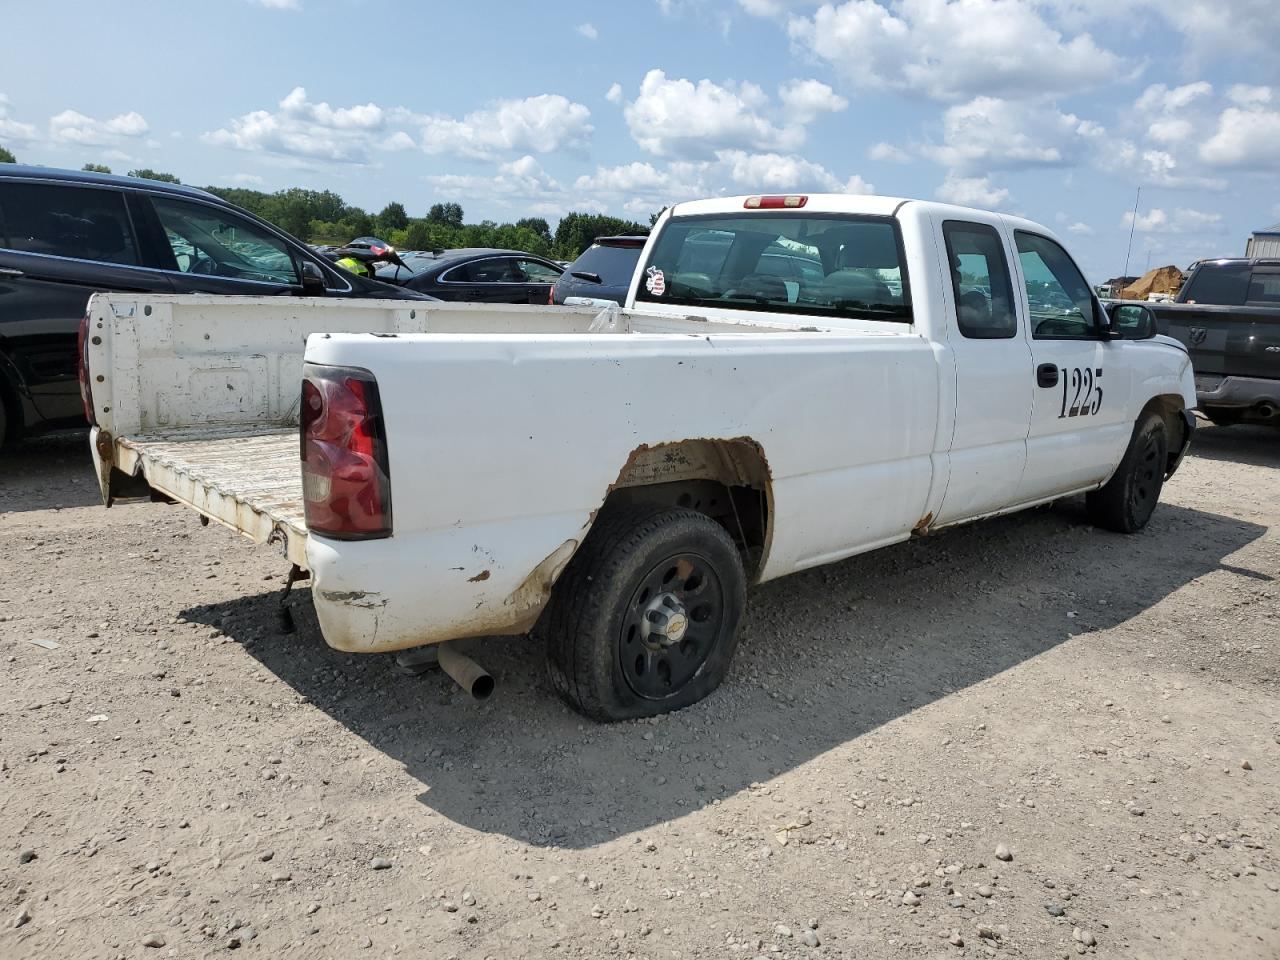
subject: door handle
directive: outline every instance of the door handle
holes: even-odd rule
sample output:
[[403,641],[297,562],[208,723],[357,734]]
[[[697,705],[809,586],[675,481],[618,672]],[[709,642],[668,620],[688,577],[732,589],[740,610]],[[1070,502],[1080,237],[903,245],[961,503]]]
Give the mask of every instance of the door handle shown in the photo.
[[16,269],[0,267],[0,277],[3,277],[16,279],[25,276],[24,271]]
[[1039,364],[1036,370],[1036,377],[1038,386],[1044,388],[1054,387],[1058,384],[1059,372],[1057,365],[1050,363]]

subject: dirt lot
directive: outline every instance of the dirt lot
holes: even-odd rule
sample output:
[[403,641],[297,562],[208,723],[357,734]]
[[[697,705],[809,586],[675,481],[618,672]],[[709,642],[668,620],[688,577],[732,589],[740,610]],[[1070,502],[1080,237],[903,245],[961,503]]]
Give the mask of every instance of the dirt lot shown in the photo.
[[322,645],[298,595],[300,632],[283,634],[276,611],[283,561],[173,506],[99,507],[81,436],[45,439],[0,462],[0,958],[357,957],[858,957],[1272,958],[1280,952],[1280,432],[1206,427],[1146,533],[1129,539],[1092,530],[1077,502],[931,537],[757,589],[731,680],[705,703],[655,723],[594,726],[553,699],[536,646],[522,641],[480,641],[471,650],[498,677],[499,692],[483,706],[464,699],[443,676],[402,677],[388,658],[339,655]]

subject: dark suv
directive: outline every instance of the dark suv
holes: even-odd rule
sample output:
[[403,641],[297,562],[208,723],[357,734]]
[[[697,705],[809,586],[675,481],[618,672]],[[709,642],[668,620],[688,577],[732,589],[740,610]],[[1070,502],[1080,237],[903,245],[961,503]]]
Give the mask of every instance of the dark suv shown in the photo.
[[552,290],[552,303],[578,305],[611,301],[620,304],[624,303],[640,256],[648,238],[644,236],[617,236],[613,237],[600,237],[567,268]]
[[97,291],[329,296],[401,299],[431,299],[393,286],[355,276],[339,269],[294,238],[241,209],[199,189],[134,178],[6,164],[0,165],[0,441],[54,428],[84,423],[78,381],[77,333],[89,296]]

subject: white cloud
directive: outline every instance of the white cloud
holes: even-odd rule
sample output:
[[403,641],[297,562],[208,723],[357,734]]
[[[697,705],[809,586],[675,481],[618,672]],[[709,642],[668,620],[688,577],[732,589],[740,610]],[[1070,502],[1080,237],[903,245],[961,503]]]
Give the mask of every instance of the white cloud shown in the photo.
[[621,103],[623,99],[623,89],[620,83],[614,82],[609,88],[605,95],[605,99],[612,103]]
[[1012,102],[985,96],[946,109],[943,119],[944,139],[942,144],[922,147],[922,152],[954,171],[964,175],[979,175],[991,170],[1071,165],[1081,159],[1085,152],[1105,137],[1105,131],[1096,123],[1063,113],[1050,106]]
[[1010,193],[1007,189],[994,186],[988,177],[963,177],[950,173],[936,191],[936,196],[944,201],[961,205],[994,209],[998,208],[1010,199]]
[[815,5],[809,0],[738,0],[739,6],[750,15],[763,18],[778,17],[796,7]]
[[865,194],[873,192],[873,187],[857,174],[842,178],[817,163],[795,155],[750,152],[736,149],[719,150],[714,159],[698,161],[671,160],[660,167],[650,162],[634,162],[613,167],[600,167],[593,173],[580,176],[574,184],[575,191],[598,198],[602,204],[631,211],[652,210],[662,205],[701,197],[742,193],[779,192],[833,192]]
[[899,0],[888,8],[870,0],[848,0],[838,6],[827,2],[811,16],[792,16],[787,23],[790,36],[798,47],[826,61],[858,87],[902,89],[947,102],[983,94],[1013,99],[1072,93],[1108,82],[1122,70],[1118,56],[1098,46],[1087,32],[1068,38],[1048,23],[1031,4],[992,0]]
[[747,191],[796,192],[806,191],[869,194],[873,192],[872,186],[856,174],[844,181],[821,165],[796,156],[767,153],[749,153],[739,150],[726,150],[718,153],[717,158],[728,180]]
[[[707,158],[724,149],[778,151],[795,149],[805,143],[807,127],[821,115],[846,109],[848,101],[822,82],[813,79],[789,81],[779,89],[776,103],[758,86],[749,82],[721,84],[708,79],[669,78],[662,69],[652,69],[645,75],[635,99],[624,104],[624,115],[633,139],[644,151],[659,156]],[[616,84],[607,95],[615,103],[626,99]]]
[[1237,84],[1229,88],[1227,92],[1228,99],[1239,106],[1254,106],[1270,104],[1274,96],[1273,90],[1266,86],[1256,86]]
[[69,109],[49,118],[49,136],[55,143],[97,146],[112,144],[124,137],[139,137],[148,132],[149,127],[142,115],[132,111],[104,120],[99,120]]
[[1148,126],[1147,134],[1149,138],[1165,144],[1179,143],[1188,139],[1192,134],[1194,129],[1193,125],[1189,120],[1176,118],[1167,118],[1154,121]]
[[253,0],[258,4],[269,9],[282,10],[301,10],[301,5],[300,0]]
[[278,111],[257,110],[232,120],[228,126],[203,134],[201,139],[210,144],[248,151],[315,160],[359,164],[368,163],[371,148],[386,140],[387,113],[373,102],[336,109],[326,102],[308,101],[305,87],[294,88],[278,105]]
[[848,105],[848,100],[837,94],[830,86],[815,79],[792,80],[779,89],[779,98],[788,117],[796,123],[808,124],[824,113],[842,112]]
[[445,116],[411,116],[421,129],[421,145],[426,152],[433,154],[447,153],[478,158],[492,157],[502,153],[525,151],[545,153],[561,150],[584,150],[592,131],[589,108],[557,94],[543,94],[518,100],[504,100],[468,114],[460,120]]
[[1131,228],[1141,233],[1179,234],[1186,233],[1221,233],[1224,229],[1221,214],[1203,212],[1186,208],[1176,208],[1171,215],[1160,208],[1153,208],[1145,213],[1138,213],[1136,218],[1132,210],[1123,215],[1120,226],[1126,230]]
[[1092,236],[1094,233],[1094,229],[1085,223],[1077,221],[1068,225],[1066,229],[1068,233],[1079,236]]
[[391,151],[397,151],[413,149],[417,146],[416,142],[413,137],[404,131],[397,131],[392,134],[382,141],[381,145],[384,150]]
[[1220,167],[1280,170],[1280,111],[1257,108],[1230,107],[1222,112],[1215,131],[1200,147],[1199,156],[1206,163]]
[[877,142],[868,151],[869,158],[877,161],[904,164],[912,162],[912,156],[906,151],[896,146],[886,142]]
[[250,186],[261,186],[264,182],[264,178],[256,174],[244,173],[237,173],[228,178],[233,182],[241,185]]
[[1169,89],[1165,84],[1156,84],[1147,87],[1134,104],[1136,110],[1145,113],[1153,112],[1172,113],[1184,110],[1195,102],[1211,95],[1213,91],[1212,85],[1206,81],[1200,81]]
[[681,78],[669,79],[661,69],[652,69],[645,75],[636,99],[625,106],[624,112],[632,137],[643,150],[659,156],[684,155],[705,155],[725,147],[771,148],[796,146],[803,141],[803,129],[797,125],[782,128],[762,114],[768,107],[768,98],[758,86],[749,83],[723,86],[707,79],[694,82]]
[[589,40],[597,40],[599,35],[597,28],[590,23],[583,23],[578,25],[575,29],[577,33]]
[[9,115],[11,101],[5,94],[0,94],[0,142],[17,143],[26,143],[36,140],[38,135],[36,127],[30,124],[11,119]]

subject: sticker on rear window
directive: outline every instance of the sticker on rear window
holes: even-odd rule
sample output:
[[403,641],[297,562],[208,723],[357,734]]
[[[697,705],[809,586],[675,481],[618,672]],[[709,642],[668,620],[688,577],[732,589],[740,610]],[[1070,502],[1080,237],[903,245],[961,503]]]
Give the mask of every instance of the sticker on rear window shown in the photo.
[[661,269],[651,266],[646,269],[646,278],[645,282],[646,290],[651,294],[655,296],[663,296],[665,292],[665,276]]

